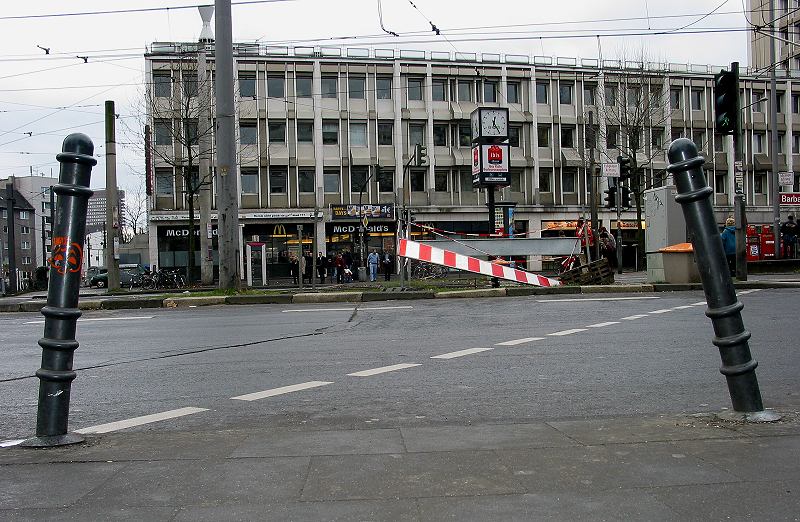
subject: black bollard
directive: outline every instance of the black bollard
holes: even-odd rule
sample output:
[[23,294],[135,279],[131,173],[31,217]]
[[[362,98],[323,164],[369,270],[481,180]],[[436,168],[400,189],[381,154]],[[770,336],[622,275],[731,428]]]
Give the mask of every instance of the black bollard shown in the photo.
[[668,154],[670,163],[668,170],[673,175],[678,194],[676,199],[681,205],[690,236],[708,307],[706,314],[712,321],[715,336],[712,341],[719,349],[722,361],[720,372],[725,375],[733,407],[736,412],[756,414],[751,420],[775,420],[771,411],[765,413],[755,371],[758,363],[752,359],[748,343],[751,333],[745,329],[741,315],[743,305],[737,298],[724,253],[723,247],[710,199],[714,189],[708,186],[702,167],[705,161],[703,157],[698,156],[695,144],[690,139],[680,138],[671,143]]
[[41,368],[35,372],[40,381],[37,416],[36,437],[24,441],[21,445],[31,447],[52,447],[80,442],[84,439],[79,434],[67,432],[71,383],[76,377],[73,367],[73,353],[79,344],[75,339],[76,323],[81,314],[78,304],[88,201],[93,192],[89,189],[91,169],[98,162],[93,157],[93,143],[85,134],[75,133],[66,137],[57,160],[61,163],[59,181],[53,188],[58,197],[55,221],[53,231],[47,304],[41,311],[45,318],[44,337],[37,342],[43,348]]

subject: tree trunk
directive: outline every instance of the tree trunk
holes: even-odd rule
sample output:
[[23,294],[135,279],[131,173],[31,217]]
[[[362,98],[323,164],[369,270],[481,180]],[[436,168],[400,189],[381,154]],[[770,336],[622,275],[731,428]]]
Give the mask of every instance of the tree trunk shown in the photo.
[[195,230],[195,220],[194,197],[194,193],[190,191],[188,200],[189,218],[188,254],[187,267],[187,282],[190,284],[195,282],[195,277],[194,264],[196,247]]

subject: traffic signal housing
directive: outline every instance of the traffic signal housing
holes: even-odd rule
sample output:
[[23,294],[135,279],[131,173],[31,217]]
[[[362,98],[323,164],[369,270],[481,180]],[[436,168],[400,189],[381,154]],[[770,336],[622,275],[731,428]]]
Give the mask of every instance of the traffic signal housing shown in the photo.
[[604,191],[606,195],[604,199],[606,208],[611,209],[616,208],[616,197],[617,191],[616,180],[613,178],[609,178],[609,188]]
[[735,134],[738,125],[739,113],[739,103],[738,68],[734,67],[732,71],[723,70],[716,74],[714,78],[715,121],[716,131],[723,135]]
[[617,159],[620,167],[620,180],[624,180],[631,177],[631,159],[628,157],[620,155]]
[[632,192],[630,188],[626,186],[620,186],[620,204],[621,208],[631,208],[631,198]]
[[426,166],[428,158],[427,155],[427,147],[423,145],[417,144],[415,147],[415,166],[419,167]]

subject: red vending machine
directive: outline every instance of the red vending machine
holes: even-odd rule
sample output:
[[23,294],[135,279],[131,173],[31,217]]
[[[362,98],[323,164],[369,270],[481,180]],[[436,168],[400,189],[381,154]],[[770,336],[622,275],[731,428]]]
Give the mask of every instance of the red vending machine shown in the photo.
[[746,234],[746,259],[748,262],[761,260],[761,253],[760,236],[757,227],[754,225],[747,225]]
[[761,241],[761,253],[762,259],[775,259],[775,237],[773,232],[769,225],[765,225],[761,227],[762,231],[760,235]]

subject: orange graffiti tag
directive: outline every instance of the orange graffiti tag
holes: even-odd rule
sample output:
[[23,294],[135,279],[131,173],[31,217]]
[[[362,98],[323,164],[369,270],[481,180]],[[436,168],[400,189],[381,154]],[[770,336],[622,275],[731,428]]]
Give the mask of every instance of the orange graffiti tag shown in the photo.
[[50,259],[50,266],[55,269],[56,273],[63,275],[68,272],[73,273],[80,272],[82,264],[82,246],[78,243],[74,242],[70,243],[66,237],[60,236],[53,238],[53,248],[52,255]]

